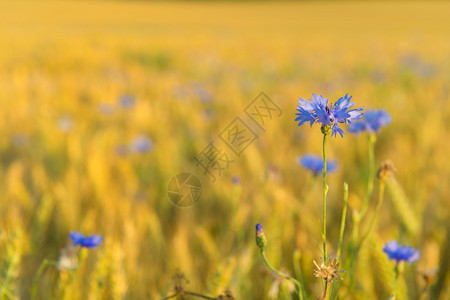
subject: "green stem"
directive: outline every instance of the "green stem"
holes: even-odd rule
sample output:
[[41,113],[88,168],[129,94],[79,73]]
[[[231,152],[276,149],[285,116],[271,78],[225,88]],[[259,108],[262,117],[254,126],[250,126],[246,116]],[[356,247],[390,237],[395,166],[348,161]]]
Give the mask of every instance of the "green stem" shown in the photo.
[[194,292],[184,291],[184,294],[189,295],[200,298],[205,299],[206,299],[214,300],[218,298],[215,298],[209,297],[202,294],[196,293]]
[[325,290],[324,291],[322,296],[322,300],[326,300],[327,299],[329,294],[330,294],[331,284],[332,284],[332,280],[326,280]]
[[328,190],[328,187],[326,181],[327,167],[326,150],[326,146],[327,134],[324,134],[323,141],[323,158],[324,162],[323,173],[323,227],[322,231],[323,247],[324,263],[327,264],[327,260],[326,241],[326,198]]
[[377,219],[380,210],[384,199],[384,180],[379,180],[379,196],[377,205],[373,216],[371,220],[368,228],[362,237],[359,243],[355,244],[355,248],[352,251],[352,258],[350,264],[349,270],[350,274],[350,281],[348,286],[347,291],[344,296],[344,300],[349,295],[354,285],[354,270],[356,265],[356,261],[360,250],[364,242],[368,237],[373,229]]
[[34,300],[36,296],[38,287],[39,280],[42,274],[45,269],[49,264],[49,260],[45,258],[40,265],[33,279],[32,286],[30,294],[31,294],[31,300]]
[[394,270],[395,274],[394,284],[392,293],[390,299],[396,299],[396,296],[398,288],[398,284],[400,272],[399,267],[399,263],[396,263]]
[[271,266],[266,257],[265,253],[264,248],[260,248],[260,252],[262,257],[265,264],[269,269],[285,279],[289,280],[295,284],[297,288],[298,296],[299,294],[299,299],[303,300],[302,291],[302,287],[300,283],[295,279],[283,273]]
[[348,197],[348,184],[346,183],[344,183],[344,203],[341,221],[340,231],[340,235],[338,244],[337,257],[337,261],[340,261],[341,250],[343,238],[345,227],[346,215],[347,211]]
[[[339,241],[338,243],[337,256],[336,258],[339,263],[340,261],[341,251],[342,247],[343,237],[345,229],[346,216],[348,204],[348,184],[344,182],[344,202],[341,221],[340,232]],[[339,290],[341,286],[341,282],[334,281],[331,288],[330,299],[335,299]]]
[[301,256],[300,252],[296,251],[294,254],[294,270],[297,278],[299,278],[299,282],[301,287],[302,287],[300,291],[299,292],[299,299],[302,300],[303,300],[305,296],[303,287],[305,286],[304,284],[304,280],[303,273],[301,267]]
[[372,133],[368,135],[369,145],[368,149],[369,163],[369,174],[367,184],[367,188],[365,196],[363,200],[362,208],[360,212],[354,211],[352,217],[353,222],[352,227],[351,239],[349,245],[349,257],[350,257],[348,269],[350,278],[347,290],[344,296],[344,300],[349,295],[353,287],[354,283],[354,272],[361,244],[363,243],[358,244],[359,230],[360,224],[362,219],[367,212],[369,201],[372,197],[375,177],[375,158],[374,151],[376,140],[376,135]]

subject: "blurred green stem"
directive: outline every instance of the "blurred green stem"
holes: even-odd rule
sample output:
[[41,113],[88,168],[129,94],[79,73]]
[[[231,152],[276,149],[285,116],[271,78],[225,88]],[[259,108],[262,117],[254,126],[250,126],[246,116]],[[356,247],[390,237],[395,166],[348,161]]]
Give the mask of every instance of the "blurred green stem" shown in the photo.
[[[344,182],[344,202],[342,216],[341,220],[340,233],[337,252],[337,256],[336,258],[339,263],[340,261],[341,251],[342,247],[343,237],[345,229],[346,216],[348,204],[348,184]],[[335,299],[337,298],[337,294],[341,286],[341,282],[335,281],[334,281],[331,287],[331,292],[329,298],[331,299]]]
[[323,158],[324,162],[323,171],[323,227],[322,231],[323,247],[324,263],[327,264],[327,260],[326,241],[326,198],[328,190],[328,187],[326,181],[327,167],[326,150],[326,146],[327,134],[324,134],[323,141]]
[[359,242],[353,250],[352,257],[350,264],[350,282],[346,293],[344,299],[349,295],[354,284],[354,270],[356,263],[357,257],[365,240],[367,239],[373,229],[375,224],[384,199],[384,190],[385,184],[384,180],[379,179],[379,192],[377,205],[374,213],[370,222],[369,226]]
[[30,292],[31,296],[31,300],[34,300],[36,296],[38,287],[39,280],[42,275],[43,272],[50,263],[50,261],[46,258],[45,258],[40,265],[33,279],[31,290]]
[[374,148],[376,141],[376,135],[373,133],[369,133],[368,137],[369,143],[368,151],[369,159],[369,173],[367,185],[367,189],[364,200],[363,199],[363,204],[359,217],[361,219],[364,217],[367,211],[368,207],[369,201],[373,193],[375,170]]
[[346,218],[348,199],[348,184],[344,182],[344,202],[342,215],[341,222],[340,231],[340,235],[338,244],[337,257],[337,261],[340,261],[341,250],[343,238],[345,227]]
[[375,165],[374,152],[374,148],[376,141],[376,134],[372,133],[368,135],[369,145],[368,149],[369,161],[369,173],[366,193],[364,198],[362,207],[360,212],[355,212],[353,219],[353,223],[351,243],[354,247],[357,243],[359,232],[359,226],[361,221],[367,212],[369,201],[373,193],[373,188],[374,184],[373,184],[375,176]]
[[299,296],[301,300],[303,300],[306,295],[305,294],[304,295],[305,291],[303,287],[305,286],[303,274],[301,266],[301,254],[297,249],[294,253],[294,270],[297,278],[299,278],[299,281],[301,288],[299,292],[300,296]]
[[353,211],[352,220],[352,228],[351,239],[349,245],[349,257],[350,255],[348,270],[349,270],[350,280],[344,299],[348,296],[351,291],[353,287],[354,281],[354,270],[362,242],[361,240],[358,245],[359,229],[360,223],[363,218],[367,212],[368,207],[370,198],[372,197],[375,177],[375,158],[374,151],[376,140],[376,135],[373,133],[369,133],[368,136],[369,145],[368,149],[369,163],[369,172],[365,197],[364,196],[362,207],[360,212]]
[[395,266],[394,270],[395,274],[394,284],[392,293],[389,299],[396,299],[396,296],[398,288],[398,283],[400,274],[399,263],[396,263]]
[[302,286],[301,286],[300,282],[293,278],[283,273],[271,266],[266,257],[265,253],[264,248],[260,248],[260,252],[262,257],[265,264],[269,269],[285,279],[289,280],[295,284],[297,288],[298,296],[300,300],[303,300]]
[[383,202],[384,196],[384,188],[385,184],[384,180],[379,179],[379,194],[378,201],[374,215],[373,215],[368,228],[367,230],[361,239],[360,243],[358,245],[358,250],[360,249],[363,243],[367,238],[370,234],[375,224],[381,207]]

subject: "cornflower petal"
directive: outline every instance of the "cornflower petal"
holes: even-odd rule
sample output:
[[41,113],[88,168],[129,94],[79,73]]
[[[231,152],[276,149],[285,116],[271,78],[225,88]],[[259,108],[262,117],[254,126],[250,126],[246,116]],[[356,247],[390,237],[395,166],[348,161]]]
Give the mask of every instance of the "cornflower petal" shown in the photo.
[[397,264],[403,261],[411,263],[419,259],[420,257],[420,251],[411,247],[398,245],[397,241],[396,240],[392,240],[392,241],[386,243],[384,249],[383,247],[383,251],[387,254],[389,259],[391,259],[395,260]]
[[[298,163],[306,169],[312,171],[315,176],[319,175],[323,170],[324,165],[323,158],[320,157],[315,155],[309,154],[308,154],[298,158]],[[337,168],[337,162],[333,160],[328,160],[327,163],[327,172],[334,172]]]
[[332,127],[332,136],[337,136],[338,133],[343,138],[344,132],[337,123],[349,123],[353,120],[359,119],[361,117],[363,108],[350,109],[355,103],[350,101],[352,97],[347,94],[339,99],[334,105],[328,104],[328,99],[324,98],[321,94],[318,95],[313,93],[312,98],[308,101],[299,97],[295,121],[299,121],[298,126],[302,125],[309,122],[311,126],[315,123],[321,123],[322,126],[327,125]]
[[71,231],[73,232],[70,232],[69,236],[75,246],[79,246],[87,248],[94,248],[101,244],[103,240],[103,236],[93,234],[87,237],[80,233]]
[[391,122],[391,115],[384,110],[369,110],[365,112],[363,119],[357,122],[352,123],[349,127],[349,131],[353,133],[357,134],[363,131],[367,131],[372,133],[377,132],[383,127],[387,125]]

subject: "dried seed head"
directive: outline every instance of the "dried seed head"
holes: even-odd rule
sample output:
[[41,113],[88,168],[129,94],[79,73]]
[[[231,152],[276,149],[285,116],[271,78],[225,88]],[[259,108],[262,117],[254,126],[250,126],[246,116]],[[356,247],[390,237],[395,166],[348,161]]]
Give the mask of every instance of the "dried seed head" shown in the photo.
[[436,277],[439,271],[439,269],[435,268],[437,269],[432,269],[422,273],[422,276],[424,280],[425,280],[427,284],[430,284]]
[[70,271],[74,270],[78,268],[78,252],[76,247],[70,244],[69,243],[66,247],[60,250],[60,256],[57,265],[60,270],[65,270]]
[[382,163],[377,173],[378,180],[379,179],[385,181],[390,175],[391,173],[396,171],[396,170],[392,162],[388,160]]
[[343,280],[343,278],[337,273],[341,273],[345,271],[339,270],[339,262],[335,259],[330,259],[327,264],[326,266],[323,261],[322,259],[320,265],[314,260],[313,261],[313,262],[317,269],[313,272],[315,277],[319,277],[328,280],[326,281],[331,281],[335,277],[339,278],[339,279]]

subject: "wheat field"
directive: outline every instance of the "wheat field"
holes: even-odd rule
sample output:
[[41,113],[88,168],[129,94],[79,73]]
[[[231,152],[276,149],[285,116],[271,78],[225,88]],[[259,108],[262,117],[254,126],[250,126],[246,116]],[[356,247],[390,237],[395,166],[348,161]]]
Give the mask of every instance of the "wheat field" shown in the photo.
[[[395,239],[420,250],[420,260],[405,266],[398,284],[397,299],[449,299],[450,207],[450,3],[443,1],[355,2],[201,1],[187,2],[107,1],[1,1],[0,8],[0,299],[160,299],[173,295],[176,273],[184,274],[183,289],[216,298],[227,290],[237,299],[296,299],[288,284],[265,267],[255,243],[255,223],[262,223],[268,240],[266,250],[271,264],[304,282],[306,299],[320,299],[322,282],[313,276],[314,262],[322,256],[320,225],[322,214],[322,179],[301,168],[296,158],[309,153],[322,155],[322,137],[319,126],[296,126],[295,117],[298,97],[308,98],[319,92],[334,102],[348,92],[359,107],[387,110],[393,121],[379,132],[375,148],[375,167],[390,159],[397,171],[386,186],[385,197],[374,229],[360,251],[356,264],[354,284],[350,285],[350,272],[344,273],[337,299],[387,299],[394,285],[394,263],[381,251],[385,242]],[[339,164],[336,172],[329,175],[327,247],[331,256],[336,256],[343,201],[343,183],[349,184],[348,209],[342,256],[344,270],[348,260],[348,247],[354,225],[352,218],[361,208],[369,176],[367,135],[348,134],[344,125],[345,136],[328,139],[327,155]],[[183,172],[195,175],[201,184],[201,195],[196,194],[196,204],[179,207],[168,194],[172,177]],[[75,259],[75,271],[62,267],[71,231],[104,236],[103,242],[96,249],[85,249]],[[234,161],[212,179],[195,159],[212,141]],[[226,147],[223,132],[237,118],[253,129],[254,140],[238,155]],[[279,109],[262,128],[254,125],[245,110],[263,92]],[[368,228],[379,191],[376,178],[366,219],[361,222],[361,232]],[[427,287],[423,273],[439,269]],[[53,262],[38,271],[44,260]]]

